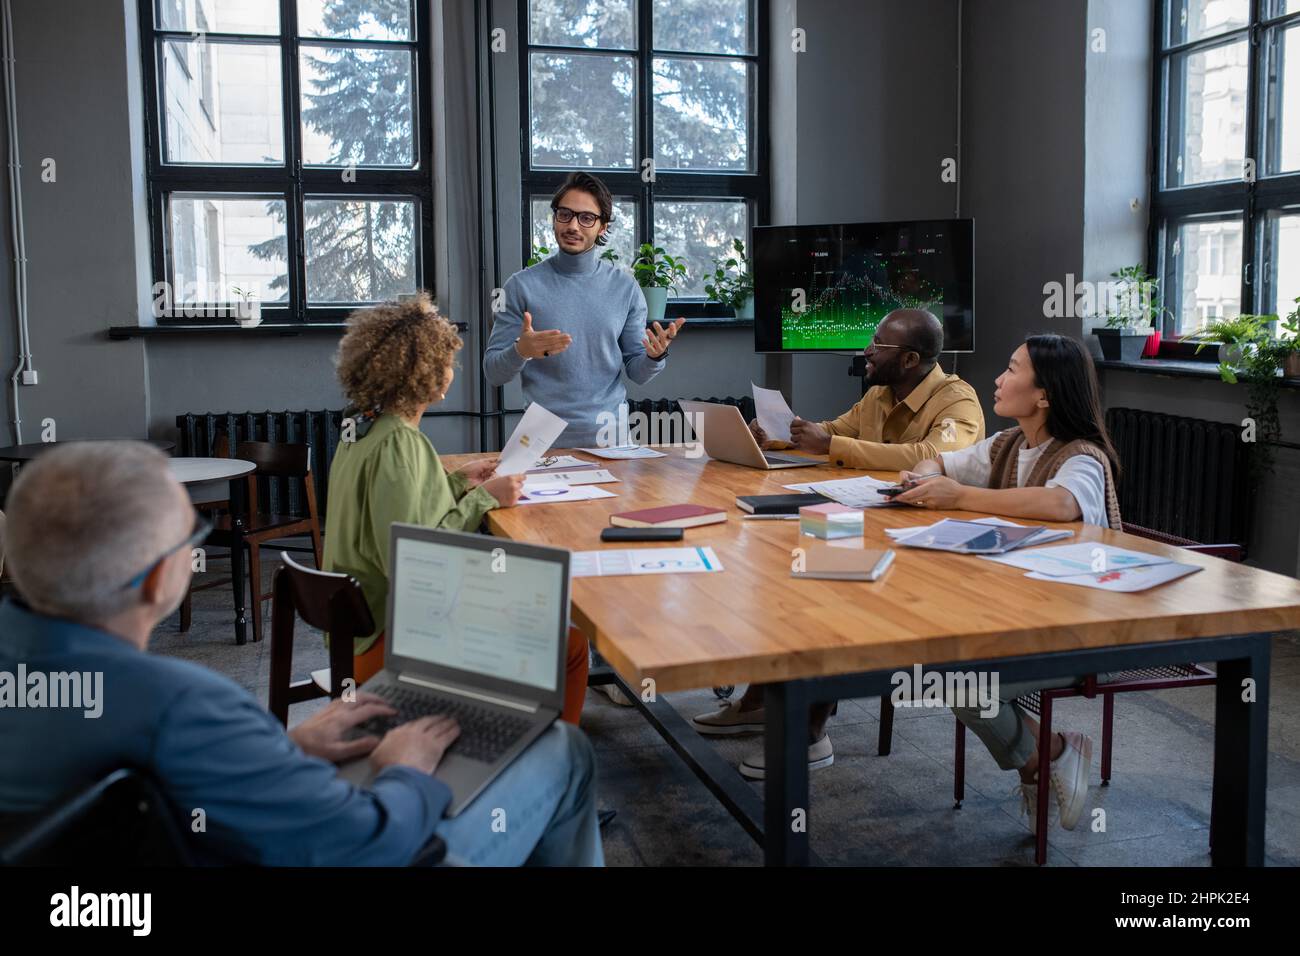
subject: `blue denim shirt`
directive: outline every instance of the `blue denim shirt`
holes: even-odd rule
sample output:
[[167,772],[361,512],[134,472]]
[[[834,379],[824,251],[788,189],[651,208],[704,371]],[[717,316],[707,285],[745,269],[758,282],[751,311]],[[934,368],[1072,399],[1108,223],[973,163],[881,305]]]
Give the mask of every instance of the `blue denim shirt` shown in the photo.
[[[146,653],[116,636],[69,621],[44,616],[10,600],[0,604],[0,813],[35,812],[123,766],[151,773],[167,796],[198,862],[273,865],[406,865],[432,835],[450,801],[450,790],[431,776],[407,767],[387,767],[367,790],[340,779],[332,763],[305,755],[279,724],[249,693],[222,675],[190,662]],[[102,675],[100,715],[84,707],[16,706],[15,684],[20,670],[27,674],[24,703],[35,702],[34,688],[54,672]]]

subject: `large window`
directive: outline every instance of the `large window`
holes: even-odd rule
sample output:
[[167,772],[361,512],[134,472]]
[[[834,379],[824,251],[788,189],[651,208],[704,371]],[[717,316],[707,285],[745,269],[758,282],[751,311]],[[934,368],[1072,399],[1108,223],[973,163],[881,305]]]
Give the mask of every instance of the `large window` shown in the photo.
[[1153,154],[1157,157],[1152,222],[1152,259],[1156,273],[1163,277],[1166,305],[1172,313],[1170,332],[1186,333],[1213,319],[1247,312],[1287,315],[1300,293],[1300,0],[1160,0],[1156,44],[1157,74]]
[[582,168],[602,177],[617,201],[608,246],[629,266],[638,244],[651,241],[685,260],[688,276],[676,295],[671,314],[729,316],[730,311],[705,302],[704,281],[712,259],[728,249],[733,236],[749,242],[749,227],[766,219],[768,198],[765,69],[766,4],[750,0],[520,0],[521,82],[524,247],[554,246],[549,204],[551,194],[569,171]]
[[140,0],[145,67],[155,314],[161,322],[224,322],[246,302],[257,301],[268,322],[337,321],[358,305],[395,298],[433,284],[432,234],[427,5],[409,0]]

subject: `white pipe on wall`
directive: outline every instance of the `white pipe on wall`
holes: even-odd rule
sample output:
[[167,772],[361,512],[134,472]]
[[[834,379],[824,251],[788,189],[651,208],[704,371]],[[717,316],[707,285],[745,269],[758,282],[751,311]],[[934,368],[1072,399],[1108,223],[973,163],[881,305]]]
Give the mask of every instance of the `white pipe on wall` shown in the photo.
[[16,323],[18,331],[19,351],[17,362],[10,381],[12,396],[14,441],[18,444],[22,443],[19,385],[25,372],[34,372],[28,323],[26,254],[22,202],[18,140],[15,59],[11,5],[11,0],[3,0],[3,19],[4,35],[3,54],[6,94],[5,105],[6,121],[9,144],[9,172],[11,211],[11,233],[14,246]]

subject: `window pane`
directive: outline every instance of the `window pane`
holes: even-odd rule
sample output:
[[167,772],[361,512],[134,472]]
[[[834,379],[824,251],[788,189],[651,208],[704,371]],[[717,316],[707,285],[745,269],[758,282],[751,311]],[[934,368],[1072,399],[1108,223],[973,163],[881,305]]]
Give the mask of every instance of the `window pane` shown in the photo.
[[747,170],[751,169],[749,141],[751,66],[743,61],[656,58],[653,62],[654,85],[655,169],[710,169]]
[[248,164],[280,164],[284,163],[280,60],[279,47],[274,45],[178,40],[161,41],[164,118],[166,126],[166,163]]
[[413,60],[408,50],[313,46],[304,46],[300,55],[302,84],[302,161],[309,165],[414,167],[412,82]]
[[710,271],[713,258],[728,252],[733,238],[741,238],[749,252],[748,205],[742,201],[656,201],[654,215],[655,243],[676,258],[684,258],[687,271],[686,280],[672,293],[673,297],[704,297],[705,275]]
[[628,57],[590,54],[566,55],[534,53],[530,59],[532,166],[630,168],[634,166],[634,60]]
[[1268,85],[1269,101],[1264,114],[1266,145],[1265,173],[1272,174],[1300,170],[1300,24],[1281,31],[1269,31],[1266,45],[1267,57],[1265,69],[1271,81]]
[[411,200],[357,200],[309,199],[304,202],[306,229],[306,277],[308,302],[313,305],[375,302],[394,299],[399,295],[417,291],[416,203]]
[[279,198],[226,199],[179,193],[169,196],[169,254],[168,273],[171,277],[173,301],[177,310],[186,303],[230,303],[241,298],[235,289],[253,293],[261,304],[287,302],[285,202]]
[[279,3],[260,0],[157,0],[155,21],[159,29],[192,32],[216,32],[254,34],[279,34]]
[[1246,114],[1248,59],[1248,43],[1240,42],[1175,57],[1169,66],[1173,96],[1171,104],[1168,184],[1174,186],[1243,178],[1246,152]]
[[655,49],[687,52],[748,54],[753,52],[753,40],[749,0],[653,0],[653,44]]
[[1300,295],[1300,212],[1285,212],[1271,211],[1261,222],[1263,239],[1262,246],[1263,280],[1261,311],[1267,314],[1276,314],[1283,319],[1296,308],[1296,297]]
[[634,49],[636,45],[636,18],[633,0],[530,0],[530,42],[536,44]]
[[1261,7],[1262,15],[1266,18],[1280,16],[1300,11],[1300,0],[1262,0]]
[[297,11],[299,36],[382,41],[406,41],[412,38],[411,0],[298,0]]
[[[614,198],[614,217],[607,233],[608,242],[597,255],[611,249],[618,256],[617,265],[628,268],[634,255],[638,230],[637,203],[633,200]],[[553,255],[557,248],[552,223],[549,196],[545,197],[534,196],[531,201],[531,218],[530,247],[545,246]]]
[[1169,0],[1169,45],[1175,45],[1221,34],[1244,26],[1249,22],[1250,10],[1250,0]]
[[1241,313],[1242,224],[1239,219],[1187,222],[1177,225],[1172,233],[1171,270],[1177,284],[1177,301],[1175,312],[1179,333],[1187,333],[1215,319],[1233,317]]

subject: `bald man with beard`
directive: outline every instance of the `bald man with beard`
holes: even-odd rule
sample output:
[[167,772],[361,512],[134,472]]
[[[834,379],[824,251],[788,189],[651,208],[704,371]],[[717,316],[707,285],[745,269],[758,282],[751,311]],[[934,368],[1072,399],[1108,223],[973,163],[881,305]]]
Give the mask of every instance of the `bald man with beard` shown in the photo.
[[749,425],[757,440],[767,448],[794,448],[808,453],[828,455],[831,465],[866,470],[904,471],[942,451],[957,451],[985,438],[984,419],[975,389],[958,377],[944,373],[937,361],[943,345],[943,330],[938,318],[922,309],[897,309],[884,316],[865,352],[867,390],[861,401],[835,420],[815,423],[796,417],[790,426],[793,444],[771,441],[756,420]]

